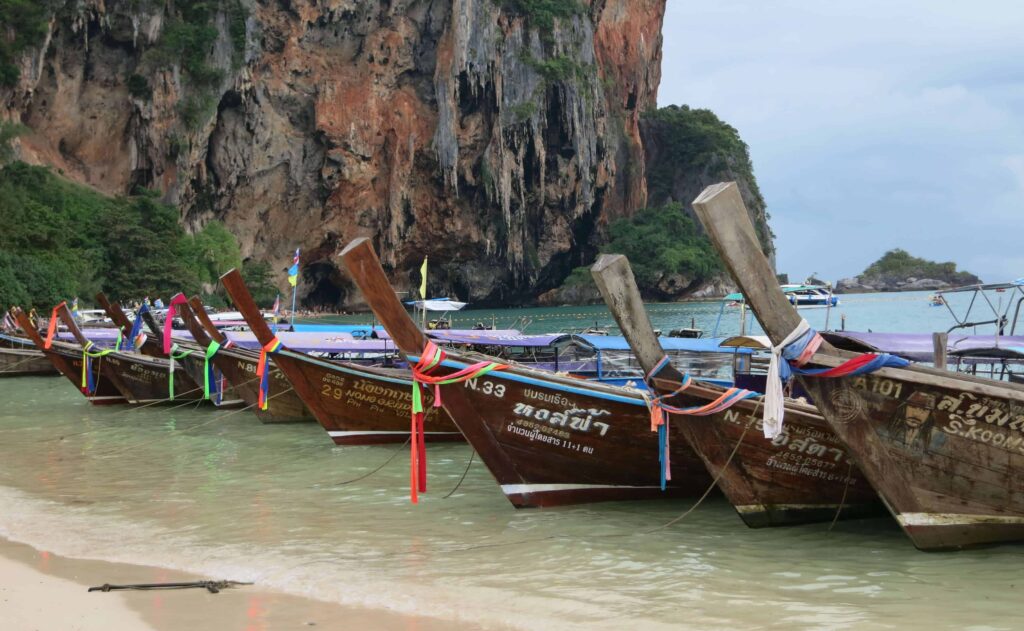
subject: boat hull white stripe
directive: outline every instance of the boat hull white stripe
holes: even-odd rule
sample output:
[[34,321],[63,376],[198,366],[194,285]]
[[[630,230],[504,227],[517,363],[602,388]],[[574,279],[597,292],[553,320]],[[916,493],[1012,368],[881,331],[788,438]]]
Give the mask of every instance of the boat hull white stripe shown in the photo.
[[513,495],[535,493],[543,493],[598,489],[656,489],[661,487],[654,485],[642,486],[620,485],[576,484],[559,484],[511,484],[501,485],[502,491],[507,495]]
[[[336,431],[328,430],[328,434],[333,437],[365,436],[368,435],[408,435],[410,431]],[[436,432],[426,431],[424,435],[457,435],[461,432]]]
[[901,526],[907,527],[924,526],[935,526],[980,525],[989,524],[1024,525],[1024,517],[1000,515],[986,515],[943,513],[903,513],[896,516]]

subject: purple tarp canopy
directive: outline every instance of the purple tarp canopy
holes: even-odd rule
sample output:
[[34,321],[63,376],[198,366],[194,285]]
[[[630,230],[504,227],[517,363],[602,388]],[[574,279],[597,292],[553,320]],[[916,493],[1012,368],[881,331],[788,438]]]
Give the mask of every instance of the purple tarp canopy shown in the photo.
[[[520,336],[524,335],[518,330],[510,329],[477,330],[473,329],[438,329],[426,331],[426,334],[431,337],[448,336],[446,335],[467,336],[473,336],[477,339],[482,340],[487,339]],[[390,339],[390,335],[386,330],[380,329],[375,329],[375,336],[380,339]],[[484,343],[483,341],[473,342],[474,343]]]
[[501,335],[479,335],[482,333],[493,334],[499,331],[468,331],[447,330],[443,331],[429,331],[428,335],[435,340],[448,343],[457,344],[520,347],[546,347],[559,343],[574,340],[586,346],[590,346],[586,341],[577,336],[566,334],[541,334],[533,335],[523,334],[517,331],[506,331]]
[[[357,340],[347,333],[307,333],[279,332],[277,336],[285,347],[296,351],[310,353],[371,353],[394,352],[396,346],[389,340],[377,340],[373,339]],[[233,343],[240,347],[257,350],[261,347],[254,334],[250,332],[229,332],[225,334]]]
[[[841,348],[863,352],[882,352],[900,356],[912,361],[925,362],[932,362],[934,358],[934,348],[931,333],[884,333],[843,331],[845,332],[825,332],[821,334],[830,342]],[[1017,347],[1024,346],[1024,336],[1015,336],[975,335],[949,334],[947,352],[953,352],[997,347]]]

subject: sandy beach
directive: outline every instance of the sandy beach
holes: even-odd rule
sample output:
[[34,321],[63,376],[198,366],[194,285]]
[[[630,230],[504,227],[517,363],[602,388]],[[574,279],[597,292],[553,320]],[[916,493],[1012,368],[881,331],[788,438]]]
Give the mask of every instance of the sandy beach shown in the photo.
[[219,580],[227,577],[204,577],[154,567],[67,558],[0,538],[0,627],[6,631],[140,631],[216,630],[267,631],[277,629],[362,629],[434,631],[457,628],[470,629],[477,627],[435,619],[401,615],[383,611],[346,607],[247,586],[224,590],[217,594],[198,589],[160,591],[88,592],[86,588],[106,583],[117,584]]

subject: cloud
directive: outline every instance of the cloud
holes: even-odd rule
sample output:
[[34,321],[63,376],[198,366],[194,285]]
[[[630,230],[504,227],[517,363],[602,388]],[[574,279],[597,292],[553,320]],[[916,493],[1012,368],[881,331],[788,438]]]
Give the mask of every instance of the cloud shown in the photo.
[[1024,5],[994,2],[969,5],[955,2],[912,0],[896,3],[727,2],[709,6],[672,0],[667,13],[660,106],[674,103],[709,108],[738,129],[751,148],[755,171],[774,220],[780,269],[798,278],[814,270],[831,279],[857,274],[888,249],[901,246],[918,256],[952,261],[992,282],[1024,275],[1019,262],[998,254],[1019,251],[1019,236],[1024,224],[1024,141],[1024,39],[1017,33],[1024,17]]

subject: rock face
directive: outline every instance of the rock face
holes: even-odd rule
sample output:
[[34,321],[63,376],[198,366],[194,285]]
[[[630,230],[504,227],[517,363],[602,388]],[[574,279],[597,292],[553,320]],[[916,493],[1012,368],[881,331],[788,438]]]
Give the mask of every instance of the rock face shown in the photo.
[[19,85],[0,90],[8,118],[18,118],[34,131],[21,139],[21,158],[59,168],[68,176],[111,194],[124,194],[139,186],[155,189],[182,209],[182,221],[193,230],[216,218],[238,236],[244,257],[270,261],[276,271],[286,269],[295,246],[303,248],[300,296],[305,305],[349,306],[360,302],[333,255],[351,238],[370,235],[398,291],[419,286],[418,270],[424,256],[430,255],[430,291],[481,304],[523,302],[561,283],[571,269],[592,259],[606,222],[632,213],[647,202],[639,113],[654,106],[659,82],[664,0],[593,0],[553,16],[517,0],[350,0],[261,2],[222,0],[187,8],[210,7],[208,49],[197,52],[179,44],[190,26],[163,4],[144,0],[85,0],[59,8],[43,41],[23,55]]
[[[838,280],[836,287],[836,293],[857,293],[934,290],[947,289],[959,284],[947,280],[931,279],[920,279],[913,277],[902,278],[894,277],[872,277],[859,276]],[[980,282],[975,276],[975,281],[966,284],[975,284]]]
[[978,284],[982,281],[975,275],[965,271],[958,271],[955,262],[945,262],[939,263],[912,256],[903,249],[895,249],[887,252],[858,276],[839,280],[835,291],[842,293],[906,291],[946,289],[952,287]]

